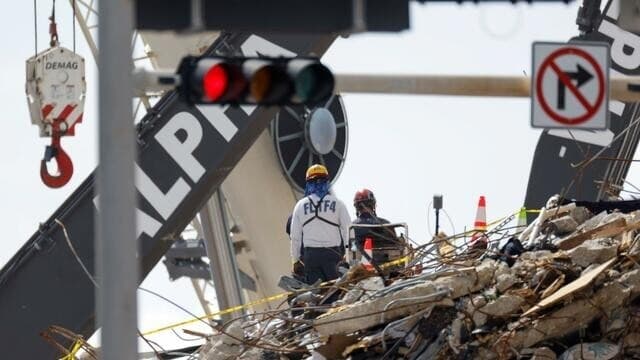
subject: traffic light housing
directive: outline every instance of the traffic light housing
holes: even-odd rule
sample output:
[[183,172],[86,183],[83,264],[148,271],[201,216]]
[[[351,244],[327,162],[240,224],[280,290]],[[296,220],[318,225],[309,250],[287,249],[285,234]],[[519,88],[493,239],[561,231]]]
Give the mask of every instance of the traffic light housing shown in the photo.
[[334,91],[334,77],[330,70],[319,62],[318,58],[302,57],[289,58],[281,57],[184,57],[178,69],[181,79],[181,84],[177,90],[190,102],[196,104],[245,104],[268,105],[315,105],[328,100]]

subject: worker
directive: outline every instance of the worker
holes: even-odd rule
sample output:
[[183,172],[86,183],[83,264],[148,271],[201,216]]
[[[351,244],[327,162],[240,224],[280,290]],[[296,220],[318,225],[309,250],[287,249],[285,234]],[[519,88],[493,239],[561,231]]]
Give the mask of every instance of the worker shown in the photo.
[[[389,224],[388,220],[377,216],[376,209],[376,198],[371,190],[365,188],[356,192],[354,197],[353,204],[355,208],[357,217],[352,224],[357,225],[366,225]],[[381,245],[389,241],[393,242],[397,238],[394,229],[383,227],[356,227],[354,229],[355,244],[362,254],[364,243],[366,237],[371,237],[374,241],[374,249],[377,243]]]
[[303,269],[307,284],[313,284],[319,280],[326,281],[338,278],[338,265],[345,254],[345,244],[348,238],[348,230],[351,220],[345,204],[329,192],[329,174],[325,166],[316,164],[308,168],[306,175],[305,197],[297,202],[293,211],[291,226],[291,255],[294,262],[293,271],[295,273]]

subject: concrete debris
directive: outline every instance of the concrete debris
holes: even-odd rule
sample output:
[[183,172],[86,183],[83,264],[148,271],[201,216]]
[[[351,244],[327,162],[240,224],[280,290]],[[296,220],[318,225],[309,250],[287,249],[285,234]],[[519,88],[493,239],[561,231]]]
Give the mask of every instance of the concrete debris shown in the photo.
[[570,215],[566,215],[557,219],[551,220],[550,223],[553,224],[556,235],[562,235],[570,233],[576,230],[578,226],[578,224],[574,218]]
[[594,240],[589,240],[578,246],[568,251],[567,254],[571,259],[574,264],[585,268],[591,264],[600,264],[616,256],[618,246],[619,245],[608,239],[598,239]]
[[[453,246],[457,239],[440,234],[428,244],[413,250],[404,270],[395,268],[382,274],[355,265],[332,286],[326,285],[289,295],[288,305],[280,309],[238,318],[227,325],[223,332],[211,337],[199,352],[201,359],[425,359],[599,359],[640,358],[640,213],[603,212],[594,216],[586,208],[560,202],[554,197],[539,215],[535,226],[529,226],[526,236],[490,230],[485,235],[489,241],[488,251],[477,258]],[[510,238],[515,245],[519,238],[527,240],[518,252],[502,253],[493,244]]]
[[602,343],[586,343],[573,346],[560,356],[558,360],[608,360],[613,359],[619,355],[620,351],[620,347],[616,344]]
[[558,358],[557,357],[554,351],[549,348],[545,347],[541,347],[534,350],[532,357],[532,360],[555,360]]
[[503,293],[515,285],[519,282],[518,278],[515,275],[511,274],[502,274],[496,277],[496,289],[501,293]]

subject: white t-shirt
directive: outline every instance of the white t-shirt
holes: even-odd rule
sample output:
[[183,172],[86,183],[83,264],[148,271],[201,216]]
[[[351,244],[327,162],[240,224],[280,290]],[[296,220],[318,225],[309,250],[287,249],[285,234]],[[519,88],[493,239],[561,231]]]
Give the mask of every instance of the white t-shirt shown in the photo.
[[[302,244],[306,247],[333,247],[340,246],[342,242],[346,245],[348,241],[348,229],[351,223],[351,220],[346,207],[344,203],[331,194],[327,194],[322,200],[314,193],[298,201],[294,208],[292,217],[291,228],[291,255],[294,261],[300,260],[300,252]],[[305,225],[304,225],[309,219],[313,219]],[[316,205],[317,207],[317,215],[319,218],[316,217]]]

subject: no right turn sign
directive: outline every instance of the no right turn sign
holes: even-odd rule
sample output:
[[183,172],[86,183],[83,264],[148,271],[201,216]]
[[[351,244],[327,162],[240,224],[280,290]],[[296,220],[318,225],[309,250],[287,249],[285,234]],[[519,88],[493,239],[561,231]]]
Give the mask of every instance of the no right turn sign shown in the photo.
[[609,46],[604,43],[551,43],[535,42],[533,46],[533,77],[531,85],[532,100],[531,105],[532,127],[552,128],[606,129],[608,125]]

